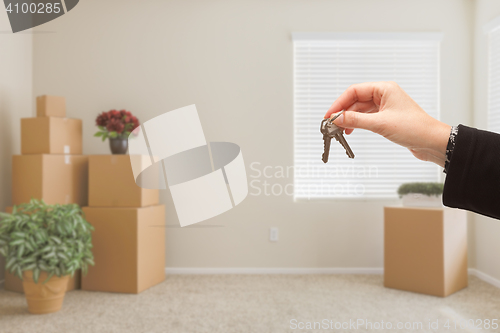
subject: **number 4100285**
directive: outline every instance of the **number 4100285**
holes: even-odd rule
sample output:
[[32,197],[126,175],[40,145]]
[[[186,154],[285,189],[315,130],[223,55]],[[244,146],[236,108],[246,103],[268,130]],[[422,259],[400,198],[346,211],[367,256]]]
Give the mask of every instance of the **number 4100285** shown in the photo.
[[6,9],[9,14],[13,12],[17,14],[18,13],[33,13],[31,14],[37,13],[42,14],[46,13],[49,14],[54,13],[56,14],[61,12],[60,3],[20,3],[22,4],[17,3],[12,6],[12,3],[9,3]]
[[450,329],[450,328],[457,329],[483,329],[487,330],[492,329],[498,329],[499,325],[498,323],[498,319],[483,319],[485,320],[479,319],[475,319],[477,320],[472,319],[466,320],[467,319],[462,319],[458,321],[454,320],[450,323],[450,320],[447,320],[444,325],[445,328]]

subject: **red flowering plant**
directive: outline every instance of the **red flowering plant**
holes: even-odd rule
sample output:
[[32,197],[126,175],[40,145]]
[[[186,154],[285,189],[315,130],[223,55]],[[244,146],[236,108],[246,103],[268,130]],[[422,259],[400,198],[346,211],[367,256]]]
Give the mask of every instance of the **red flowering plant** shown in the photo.
[[96,137],[101,137],[103,142],[108,138],[128,138],[129,134],[137,127],[139,126],[139,121],[137,117],[133,116],[131,112],[124,110],[116,111],[118,110],[111,110],[107,112],[101,112],[96,119],[96,125],[100,130],[93,135]]

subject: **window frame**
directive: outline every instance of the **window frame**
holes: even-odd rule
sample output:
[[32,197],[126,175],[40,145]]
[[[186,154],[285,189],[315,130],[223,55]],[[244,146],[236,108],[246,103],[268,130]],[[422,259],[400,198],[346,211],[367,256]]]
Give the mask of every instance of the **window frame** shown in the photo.
[[[399,40],[410,41],[420,41],[439,42],[436,65],[437,69],[437,90],[436,94],[437,102],[436,108],[437,114],[433,115],[439,119],[440,115],[440,43],[443,38],[443,34],[439,32],[413,33],[409,33],[403,32],[399,33],[373,33],[369,32],[363,33],[355,33],[319,32],[297,32],[292,34],[294,55],[293,64],[293,76],[294,80],[293,84],[294,124],[294,167],[295,171],[294,176],[294,201],[320,201],[343,200],[359,200],[363,201],[384,200],[390,200],[398,198],[396,193],[392,196],[383,195],[373,196],[340,196],[330,195],[326,197],[308,197],[301,195],[297,196],[297,166],[296,149],[297,123],[296,119],[297,115],[296,94],[297,81],[296,72],[297,64],[296,66],[295,41],[318,41],[341,40],[356,41],[365,40],[373,41],[382,40],[395,41]],[[439,182],[441,179],[442,168],[436,165],[435,181]],[[331,145],[336,145],[335,140]]]
[[[492,39],[492,34],[496,33],[500,34],[500,16],[487,23],[483,28],[483,31],[487,36],[487,87],[486,108],[487,116],[486,127],[488,131],[491,131],[496,133],[500,133],[500,119],[499,119],[495,122],[492,121],[493,111],[491,108],[492,100],[491,102],[492,90],[492,72],[490,69],[492,65],[492,56],[491,51],[492,47],[491,43]],[[497,80],[496,84],[500,85],[500,69],[499,71]],[[500,107],[495,111],[498,113],[497,117],[500,118],[500,111]],[[500,40],[498,45],[500,48]],[[500,54],[498,54],[499,59],[500,58]],[[500,88],[498,88],[498,89],[500,93]],[[500,36],[497,37],[500,39]]]

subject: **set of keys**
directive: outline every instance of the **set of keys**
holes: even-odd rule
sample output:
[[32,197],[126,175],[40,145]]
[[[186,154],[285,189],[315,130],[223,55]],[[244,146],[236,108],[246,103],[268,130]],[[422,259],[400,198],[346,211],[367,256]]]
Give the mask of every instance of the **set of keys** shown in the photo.
[[350,158],[354,158],[354,155],[343,135],[344,131],[343,129],[335,125],[333,121],[342,114],[345,112],[343,110],[333,118],[325,119],[321,122],[320,131],[323,135],[324,145],[324,152],[322,156],[322,160],[325,164],[328,162],[330,147],[331,139],[334,138],[343,146],[346,151],[347,156]]

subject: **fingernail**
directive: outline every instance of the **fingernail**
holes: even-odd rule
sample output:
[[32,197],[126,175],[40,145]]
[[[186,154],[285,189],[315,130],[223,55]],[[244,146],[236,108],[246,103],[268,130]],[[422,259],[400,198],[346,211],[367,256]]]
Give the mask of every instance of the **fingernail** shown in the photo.
[[341,114],[338,118],[334,120],[334,123],[337,125],[343,125],[344,121],[344,114]]

